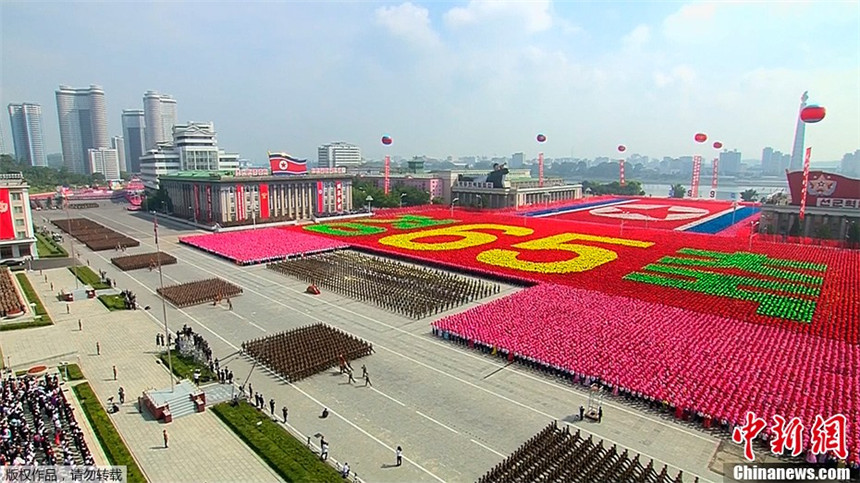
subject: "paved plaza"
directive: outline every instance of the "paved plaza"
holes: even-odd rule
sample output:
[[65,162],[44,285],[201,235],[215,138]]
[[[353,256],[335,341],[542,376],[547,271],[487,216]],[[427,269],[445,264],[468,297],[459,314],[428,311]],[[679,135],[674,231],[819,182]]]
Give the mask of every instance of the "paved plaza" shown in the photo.
[[[173,332],[187,324],[207,339],[216,357],[232,370],[239,384],[248,379],[254,390],[276,400],[276,417],[284,404],[289,408],[289,426],[303,436],[326,435],[332,459],[348,463],[363,481],[474,481],[554,419],[655,460],[657,468],[668,463],[673,474],[682,469],[686,480],[719,481],[723,477],[707,468],[720,442],[715,436],[677,423],[657,414],[643,412],[610,399],[605,400],[603,423],[575,422],[572,417],[589,397],[584,390],[431,336],[431,317],[415,321],[326,291],[317,297],[304,293],[307,284],[259,266],[242,267],[177,243],[178,236],[193,233],[188,226],[159,219],[159,249],[176,257],[179,263],[164,267],[164,285],[218,277],[243,287],[244,293],[232,299],[233,309],[207,304],[180,309],[167,305],[168,322]],[[162,301],[154,293],[160,282],[157,271],[140,270],[124,273],[109,263],[114,250],[95,253],[75,243],[81,262],[106,271],[119,288],[134,291],[141,306],[150,306],[150,310],[109,314],[98,301],[73,302],[70,316],[59,302],[48,304],[57,326],[3,334],[3,351],[16,367],[55,355],[64,360],[79,361],[101,399],[116,393],[110,367],[115,364],[128,395],[168,385],[168,374],[156,361],[155,336],[162,322]],[[128,402],[114,420],[151,481],[194,481],[224,481],[229,474],[234,481],[276,481],[276,476],[209,413],[182,417],[166,426],[171,434],[171,449],[159,450],[162,424],[147,420]],[[366,364],[374,386],[350,385],[337,369],[290,384],[258,367],[238,353],[242,341],[322,321],[372,343],[376,353],[353,364],[354,368]],[[150,215],[126,213],[117,205],[75,213],[140,240],[142,246],[129,249],[126,255],[156,251]],[[75,282],[66,268],[49,271],[56,288]],[[404,465],[394,468],[394,450],[399,445],[404,449]],[[30,277],[39,292],[47,300],[46,286],[37,274]],[[496,297],[502,297],[519,289],[507,286]],[[102,356],[95,356],[94,340],[100,340]],[[77,318],[84,317],[84,332],[77,331]],[[332,415],[325,420],[318,417],[325,406]],[[41,212],[39,216],[60,217],[63,213]]]

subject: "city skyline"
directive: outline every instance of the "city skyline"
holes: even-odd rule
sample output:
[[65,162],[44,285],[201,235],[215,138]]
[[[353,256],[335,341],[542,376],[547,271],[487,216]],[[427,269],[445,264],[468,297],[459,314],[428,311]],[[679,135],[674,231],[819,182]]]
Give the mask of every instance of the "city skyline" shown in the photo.
[[[856,43],[843,41],[860,31],[860,11],[849,2],[738,4],[704,3],[470,3],[402,3],[255,4],[244,9],[238,4],[79,4],[71,11],[60,3],[4,3],[2,10],[2,102],[50,104],[57,85],[104,86],[109,136],[122,135],[121,110],[139,106],[142,91],[169,92],[183,104],[179,121],[217,122],[220,141],[260,165],[269,149],[315,160],[318,146],[342,139],[358,146],[367,157],[427,155],[440,158],[480,154],[505,156],[522,151],[528,159],[543,150],[549,158],[615,156],[618,143],[649,157],[711,155],[710,144],[696,145],[692,134],[703,131],[730,150],[759,154],[764,146],[791,153],[799,96],[808,89],[810,101],[827,107],[827,118],[806,131],[806,146],[813,146],[812,161],[835,161],[860,147],[860,55]],[[60,151],[59,131],[50,111],[43,120],[45,153]],[[41,27],[61,19],[76,34],[57,44]],[[173,55],[189,44],[206,45],[191,55]],[[386,148],[378,141],[384,133],[393,136],[394,144]],[[8,122],[1,123],[4,140],[12,139]],[[106,28],[90,31],[83,27],[97,20]],[[543,145],[534,140],[539,131],[549,137]],[[202,20],[195,26],[180,21],[192,17]],[[154,51],[171,54],[149,58]]]

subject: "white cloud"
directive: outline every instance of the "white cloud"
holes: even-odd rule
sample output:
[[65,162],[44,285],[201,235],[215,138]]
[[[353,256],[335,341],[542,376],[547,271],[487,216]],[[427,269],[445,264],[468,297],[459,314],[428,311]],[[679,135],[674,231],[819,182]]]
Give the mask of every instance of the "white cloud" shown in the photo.
[[646,25],[640,24],[629,33],[622,38],[622,42],[626,47],[635,49],[640,48],[646,44],[650,40],[651,34],[650,28]]
[[433,30],[429,16],[429,12],[426,8],[414,5],[410,1],[397,6],[376,8],[375,14],[377,22],[384,26],[391,34],[405,39],[416,44],[424,46],[434,46],[440,42],[437,33]]
[[662,88],[677,84],[686,85],[692,85],[697,79],[696,73],[691,67],[684,65],[680,65],[674,67],[671,71],[667,72],[658,71],[653,73],[652,77],[656,86]]
[[663,34],[671,40],[686,42],[694,41],[698,39],[708,40],[714,32],[715,34],[714,21],[716,15],[717,7],[715,3],[695,3],[691,4],[683,5],[679,10],[666,18],[663,23]]
[[446,12],[444,17],[447,24],[451,27],[456,28],[479,23],[501,19],[515,19],[524,23],[526,31],[530,33],[539,32],[547,30],[553,25],[553,19],[550,13],[550,0],[539,0],[532,2],[494,0],[472,0],[464,7],[455,7]]

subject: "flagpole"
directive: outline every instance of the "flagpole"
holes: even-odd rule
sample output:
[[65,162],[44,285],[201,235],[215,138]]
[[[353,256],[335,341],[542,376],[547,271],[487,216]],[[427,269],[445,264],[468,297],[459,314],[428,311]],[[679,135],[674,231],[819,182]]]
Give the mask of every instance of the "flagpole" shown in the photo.
[[167,349],[167,356],[169,369],[170,385],[171,392],[174,392],[174,380],[172,364],[170,337],[170,330],[169,332],[164,291],[163,275],[158,236],[157,211],[154,211],[154,232],[156,248],[156,255],[160,282],[162,307],[165,335],[165,341]]

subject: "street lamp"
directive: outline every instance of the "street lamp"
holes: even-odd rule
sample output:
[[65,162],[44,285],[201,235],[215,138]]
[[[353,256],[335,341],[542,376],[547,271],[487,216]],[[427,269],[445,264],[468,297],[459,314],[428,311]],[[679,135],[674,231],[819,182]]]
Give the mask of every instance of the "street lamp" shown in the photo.
[[367,206],[368,212],[371,213],[372,213],[372,203],[374,200],[372,196],[370,195],[368,195],[365,199]]
[[451,202],[451,208],[450,206],[451,212],[451,217],[453,218],[454,205],[459,201],[459,200],[458,196],[457,198],[453,198]]
[[400,196],[400,208],[404,207],[403,206],[403,198],[407,196],[407,193],[401,193]]

